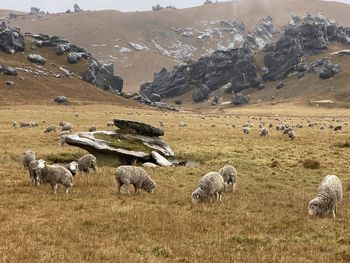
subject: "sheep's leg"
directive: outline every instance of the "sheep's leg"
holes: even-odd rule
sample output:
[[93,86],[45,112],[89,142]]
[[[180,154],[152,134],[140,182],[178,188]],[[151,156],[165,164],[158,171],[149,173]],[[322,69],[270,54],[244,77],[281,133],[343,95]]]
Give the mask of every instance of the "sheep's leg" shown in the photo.
[[123,186],[126,192],[130,195],[129,186],[129,182],[125,182]]
[[56,184],[52,184],[52,188],[54,192],[54,194],[57,194],[57,189],[58,185]]
[[121,184],[117,179],[116,186],[117,192],[120,193],[121,185]]
[[139,190],[137,186],[135,185],[134,184],[134,189],[135,193],[136,193],[140,192],[137,190]]
[[236,190],[236,186],[237,184],[236,183],[232,183],[232,191],[235,192]]
[[69,186],[67,187],[66,187],[65,191],[67,195],[70,191],[70,186]]

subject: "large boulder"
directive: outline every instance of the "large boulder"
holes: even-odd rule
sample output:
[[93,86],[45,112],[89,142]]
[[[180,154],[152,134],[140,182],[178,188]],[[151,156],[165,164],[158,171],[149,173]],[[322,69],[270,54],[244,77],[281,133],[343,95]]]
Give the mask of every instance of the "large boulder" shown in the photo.
[[84,52],[70,52],[67,57],[67,60],[69,64],[74,64],[78,63],[81,59],[86,58],[88,58],[87,54]]
[[16,52],[23,52],[25,49],[25,42],[24,37],[21,33],[19,28],[9,27],[7,26],[5,22],[2,22],[0,28],[0,51],[2,51],[10,54],[14,54]]
[[319,76],[322,79],[328,79],[332,78],[335,74],[340,72],[341,70],[341,66],[338,64],[332,64],[330,60],[326,60],[323,64],[320,71]]
[[120,129],[120,130],[130,132],[128,133],[133,133],[148,136],[163,136],[165,132],[161,129],[150,125],[145,123],[133,121],[117,119],[114,120],[114,125]]
[[17,73],[16,69],[8,66],[0,66],[0,74],[15,76],[17,76]]
[[46,63],[46,59],[41,56],[42,55],[36,54],[32,54],[28,55],[28,61],[32,62],[32,63],[40,65],[44,65]]
[[194,89],[193,93],[192,94],[192,100],[195,102],[203,102],[203,101],[208,99],[210,94],[210,90],[206,85],[202,84],[199,88]]
[[235,105],[236,106],[247,104],[249,103],[249,102],[248,98],[244,96],[241,94],[235,94],[232,99],[231,104]]

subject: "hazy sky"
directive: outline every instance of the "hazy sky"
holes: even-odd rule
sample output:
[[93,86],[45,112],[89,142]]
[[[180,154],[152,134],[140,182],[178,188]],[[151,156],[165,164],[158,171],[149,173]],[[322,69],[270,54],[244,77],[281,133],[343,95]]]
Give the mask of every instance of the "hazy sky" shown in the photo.
[[[158,4],[163,6],[168,5],[173,5],[179,8],[189,7],[194,6],[201,5],[206,0],[56,0],[0,0],[0,9],[8,9],[22,11],[29,11],[30,7],[34,6],[40,8],[45,11],[54,12],[62,12],[68,9],[72,9],[75,2],[83,9],[88,10],[96,10],[115,9],[124,11],[147,10],[151,10],[152,6]],[[220,0],[219,2],[226,1],[224,0]]]

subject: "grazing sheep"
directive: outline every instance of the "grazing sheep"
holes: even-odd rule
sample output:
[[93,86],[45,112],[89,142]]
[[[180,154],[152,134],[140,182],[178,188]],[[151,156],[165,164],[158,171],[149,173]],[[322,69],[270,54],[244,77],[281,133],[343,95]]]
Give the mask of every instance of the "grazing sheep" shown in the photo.
[[88,130],[89,132],[93,132],[97,131],[97,129],[95,125],[91,125],[93,126],[90,126]]
[[292,130],[290,131],[289,131],[287,135],[288,135],[289,139],[294,140],[296,135],[295,136],[295,132]]
[[91,154],[86,154],[88,155],[85,155],[78,160],[78,166],[79,170],[87,174],[88,172],[89,174],[89,169],[93,169],[96,174],[97,170],[97,161],[95,156]]
[[152,193],[155,191],[156,187],[156,183],[154,182],[143,168],[134,166],[121,166],[117,168],[115,177],[116,181],[117,192],[120,193],[121,186],[130,194],[128,187],[131,183],[134,187],[135,191],[136,194],[140,188],[147,192]]
[[66,131],[72,132],[72,124],[70,123],[66,123],[62,126],[61,131],[61,132]]
[[285,129],[285,125],[281,124],[277,124],[279,125],[276,125],[276,130],[284,130]]
[[237,184],[237,171],[234,167],[230,165],[226,165],[219,170],[219,174],[223,177],[225,184],[227,185],[230,183],[232,183],[232,191],[235,192]]
[[330,211],[335,219],[337,210],[337,202],[341,200],[343,195],[342,192],[342,184],[340,180],[337,176],[333,175],[327,175],[323,180],[320,185],[318,189],[318,193],[316,197],[309,202],[308,207],[309,215],[313,216],[317,215],[322,217]]
[[49,165],[44,161],[40,161],[42,162],[39,162],[36,169],[36,173],[39,179],[43,182],[48,182],[51,186],[55,195],[57,192],[57,184],[61,184],[65,186],[65,192],[68,193],[71,189],[73,185],[73,177],[70,171],[62,166]]
[[341,131],[342,130],[342,126],[336,126],[334,129],[334,131]]
[[285,128],[283,132],[283,135],[287,134],[291,131],[293,131],[293,128],[289,127],[287,128]]
[[28,150],[23,153],[23,164],[24,168],[28,168],[29,165],[31,161],[35,160],[36,158],[35,154],[32,150]]
[[114,126],[114,122],[107,122],[107,127],[113,127]]
[[78,163],[74,161],[72,162],[71,162],[67,164],[53,164],[56,166],[61,166],[65,168],[70,171],[73,177],[77,174],[78,170]]
[[263,137],[263,136],[267,136],[269,133],[268,129],[264,127],[264,129],[263,127],[259,133],[259,135]]
[[225,188],[225,183],[223,178],[219,173],[215,172],[210,172],[203,176],[200,180],[198,184],[197,188],[192,194],[192,201],[194,204],[205,201],[208,199],[212,200],[212,198],[215,194],[217,201],[217,202],[221,202],[221,196],[226,187]]
[[34,185],[40,185],[41,183],[41,182],[36,172],[37,166],[38,168],[39,163],[44,162],[44,160],[40,159],[42,160],[34,160],[29,163],[28,167],[29,175],[33,186]]
[[56,132],[56,126],[55,125],[51,125],[47,127],[44,131],[44,133],[47,133]]
[[243,127],[243,129],[242,129],[244,134],[249,134],[250,132],[250,128],[248,127]]

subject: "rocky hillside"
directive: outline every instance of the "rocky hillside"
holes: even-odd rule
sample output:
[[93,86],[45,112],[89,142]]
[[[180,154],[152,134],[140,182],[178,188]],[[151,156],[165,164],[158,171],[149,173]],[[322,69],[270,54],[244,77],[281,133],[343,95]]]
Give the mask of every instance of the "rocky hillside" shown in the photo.
[[[211,53],[218,48],[237,46],[243,36],[254,32],[260,34],[259,25],[263,18],[270,16],[276,29],[281,31],[281,27],[289,21],[291,14],[302,16],[309,12],[313,14],[322,13],[331,18],[336,18],[339,24],[346,26],[350,25],[349,15],[350,6],[344,4],[317,0],[258,0],[244,0],[210,4],[188,9],[168,9],[157,11],[124,13],[115,11],[81,12],[56,14],[34,13],[10,17],[9,12],[2,15],[13,25],[19,26],[24,32],[46,33],[52,35],[60,35],[83,47],[87,48],[95,57],[106,63],[112,62],[116,67],[118,75],[124,77],[125,91],[132,92],[137,91],[141,84],[153,80],[153,74],[163,68],[170,68],[189,59],[196,60],[202,55]],[[257,44],[263,45],[259,40]]]
[[52,103],[57,96],[56,102],[73,102],[77,103],[92,102],[97,102],[120,103],[126,105],[132,105],[134,104],[121,97],[116,95],[122,91],[123,81],[119,76],[114,75],[113,65],[103,65],[86,50],[71,43],[67,40],[56,36],[27,34],[23,35],[21,29],[8,26],[4,21],[0,25],[0,100],[2,105],[7,104],[36,103]]

